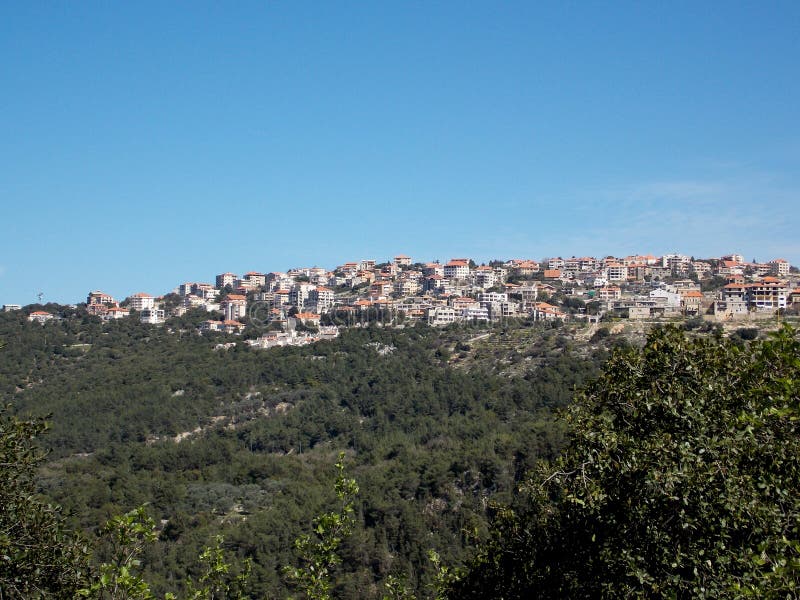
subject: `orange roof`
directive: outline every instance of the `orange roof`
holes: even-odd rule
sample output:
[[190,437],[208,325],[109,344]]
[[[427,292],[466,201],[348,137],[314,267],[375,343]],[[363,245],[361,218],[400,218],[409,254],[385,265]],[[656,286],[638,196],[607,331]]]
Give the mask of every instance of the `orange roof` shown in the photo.
[[702,299],[703,295],[700,291],[692,290],[693,291],[689,291],[682,293],[682,297],[698,298],[698,297]]
[[133,298],[152,298],[152,296],[146,293],[137,293],[130,296]]
[[561,273],[559,269],[548,269],[544,270],[544,277],[547,278],[556,278],[560,277]]
[[294,318],[304,319],[302,320],[310,319],[308,320],[316,319],[320,319],[320,315],[313,313],[297,313]]
[[246,301],[246,296],[242,295],[233,294],[229,294],[225,299],[224,301]]
[[227,326],[231,326],[244,327],[244,326],[245,325],[240,322],[233,320],[226,320],[222,322],[222,323]]
[[30,316],[37,315],[37,316],[41,316],[45,315],[52,316],[51,313],[44,311],[34,311],[30,313]]

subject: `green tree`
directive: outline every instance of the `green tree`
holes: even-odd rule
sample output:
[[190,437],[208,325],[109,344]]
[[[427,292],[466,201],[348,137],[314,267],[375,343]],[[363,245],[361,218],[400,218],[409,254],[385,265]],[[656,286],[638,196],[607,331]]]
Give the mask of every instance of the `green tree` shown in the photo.
[[794,598],[800,584],[800,345],[792,328],[786,327],[769,339],[745,345],[717,337],[690,339],[675,327],[651,333],[643,350],[616,351],[601,377],[577,398],[566,414],[573,438],[570,448],[553,464],[539,468],[521,488],[516,506],[496,509],[492,536],[472,564],[470,573],[451,588],[451,598],[584,598],[607,597],[732,598]]
[[333,568],[342,561],[337,551],[343,539],[351,533],[354,525],[354,500],[360,489],[354,479],[346,477],[344,465],[344,455],[342,451],[335,466],[338,472],[335,484],[335,490],[339,505],[337,510],[325,513],[315,518],[313,524],[313,534],[305,534],[295,540],[296,551],[302,563],[300,567],[288,567],[286,572],[291,582],[311,600],[330,600],[331,576]]
[[60,508],[43,501],[36,492],[34,475],[45,454],[36,445],[35,441],[48,427],[43,419],[22,420],[9,414],[9,407],[0,406],[0,598],[72,598],[84,580],[88,558],[86,549],[81,539],[67,528]]

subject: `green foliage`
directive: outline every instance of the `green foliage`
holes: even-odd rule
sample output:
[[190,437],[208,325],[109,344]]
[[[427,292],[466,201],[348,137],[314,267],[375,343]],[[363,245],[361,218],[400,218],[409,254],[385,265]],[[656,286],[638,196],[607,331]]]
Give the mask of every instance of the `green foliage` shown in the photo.
[[8,413],[8,407],[0,406],[0,598],[72,598],[86,576],[87,551],[81,540],[66,528],[64,518],[59,507],[43,501],[36,492],[34,478],[36,469],[44,459],[44,454],[35,444],[35,439],[47,429],[44,419],[22,420]]
[[313,523],[312,534],[305,534],[296,539],[295,548],[302,564],[300,567],[286,567],[286,573],[292,583],[310,600],[330,600],[331,576],[333,568],[342,561],[338,553],[343,538],[351,534],[354,524],[354,500],[358,493],[359,489],[355,479],[346,477],[344,462],[345,455],[342,451],[335,466],[338,472],[335,484],[335,491],[339,505],[335,511],[327,512],[315,518]]
[[452,587],[450,598],[540,598],[651,597],[686,598],[793,598],[800,584],[800,349],[794,331],[786,327],[767,341],[754,341],[746,348],[723,338],[688,339],[675,328],[652,332],[644,349],[616,352],[599,380],[582,393],[566,413],[574,440],[567,452],[552,465],[542,465],[522,487],[515,507],[496,509],[493,534],[472,565],[470,573]]
[[[78,596],[98,600],[152,600],[156,597],[142,575],[142,558],[147,546],[155,542],[157,537],[154,521],[141,506],[121,516],[112,517],[101,530],[102,542],[109,546],[110,562],[102,563],[90,584],[77,592]],[[226,562],[222,546],[224,539],[217,535],[215,546],[205,548],[198,558],[202,573],[196,582],[190,578],[186,583],[186,600],[242,600],[246,599],[245,588],[251,571],[251,562],[246,559],[240,572],[235,576],[231,576],[231,565]],[[176,600],[176,595],[167,592],[164,600]]]
[[106,523],[101,532],[109,546],[110,562],[105,562],[100,565],[98,575],[89,586],[78,591],[80,596],[99,600],[150,600],[154,598],[149,585],[140,575],[141,557],[147,544],[154,542],[157,538],[154,521],[146,513],[143,506],[120,516],[116,516]]
[[[258,352],[240,344],[229,350],[214,350],[218,341],[195,334],[196,321],[207,316],[190,312],[157,328],[128,319],[107,323],[73,310],[52,308],[64,318],[40,327],[13,313],[0,313],[0,337],[8,342],[0,357],[0,390],[12,399],[15,414],[53,412],[53,431],[42,440],[52,452],[39,471],[38,483],[45,495],[63,506],[73,528],[86,531],[145,502],[159,527],[158,541],[144,545],[137,573],[148,583],[153,595],[185,594],[187,578],[199,583],[203,571],[196,566],[197,558],[217,535],[223,535],[233,577],[248,558],[253,562],[246,593],[255,598],[283,598],[289,593],[282,565],[294,564],[293,545],[314,517],[330,509],[330,455],[346,449],[361,487],[352,534],[342,539],[338,552],[343,561],[333,571],[331,594],[341,599],[378,600],[390,575],[401,576],[408,591],[422,597],[431,589],[437,574],[426,552],[434,548],[447,566],[460,564],[472,548],[474,535],[486,532],[485,506],[491,500],[509,502],[520,477],[541,459],[553,457],[564,443],[563,426],[552,418],[552,410],[569,402],[574,388],[595,375],[606,350],[589,351],[565,339],[571,332],[533,324],[506,323],[501,329],[462,327],[443,330],[417,325],[398,330],[375,325],[347,330],[335,341]],[[440,348],[452,359],[444,363],[436,354]],[[96,562],[111,562],[111,556],[100,552]],[[470,359],[454,359],[453,347]],[[490,332],[485,342],[471,339]]]
[[199,557],[200,562],[204,569],[197,583],[190,579],[187,583],[187,600],[243,600],[248,597],[245,591],[251,572],[252,566],[250,559],[246,559],[240,572],[234,578],[230,576],[232,565],[226,562],[223,549],[224,538],[218,534],[215,539],[215,547],[206,547]]

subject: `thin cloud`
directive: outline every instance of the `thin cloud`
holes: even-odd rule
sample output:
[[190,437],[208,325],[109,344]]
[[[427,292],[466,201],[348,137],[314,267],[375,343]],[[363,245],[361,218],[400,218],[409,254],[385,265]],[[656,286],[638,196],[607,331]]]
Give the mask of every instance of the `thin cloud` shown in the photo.
[[559,247],[582,253],[603,252],[622,254],[633,252],[663,252],[676,251],[706,255],[737,251],[766,260],[780,256],[794,263],[800,261],[796,232],[800,229],[797,211],[793,208],[800,192],[794,182],[788,183],[769,173],[737,173],[706,179],[664,179],[632,182],[574,193],[573,206],[582,226],[557,240]]

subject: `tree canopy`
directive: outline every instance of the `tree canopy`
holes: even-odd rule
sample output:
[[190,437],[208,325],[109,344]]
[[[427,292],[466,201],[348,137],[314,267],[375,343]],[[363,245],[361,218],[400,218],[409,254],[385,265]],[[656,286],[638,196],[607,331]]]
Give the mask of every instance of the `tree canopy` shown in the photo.
[[526,598],[665,597],[669,598],[794,597],[800,583],[800,462],[800,348],[795,331],[787,326],[769,339],[746,344],[718,337],[691,338],[675,328],[654,331],[643,348],[616,351],[600,378],[577,397],[566,413],[572,437],[571,445],[556,462],[541,466],[521,487],[515,506],[496,508],[490,541],[482,548],[466,576],[450,591],[453,598]]

